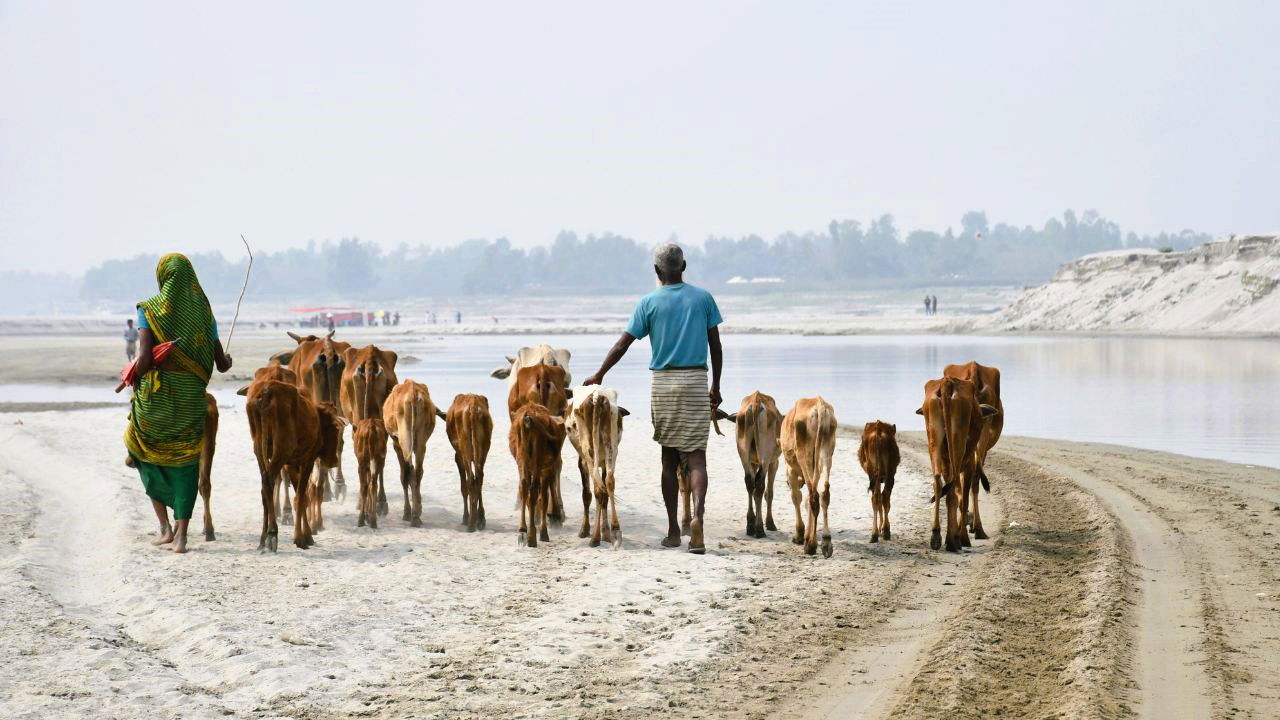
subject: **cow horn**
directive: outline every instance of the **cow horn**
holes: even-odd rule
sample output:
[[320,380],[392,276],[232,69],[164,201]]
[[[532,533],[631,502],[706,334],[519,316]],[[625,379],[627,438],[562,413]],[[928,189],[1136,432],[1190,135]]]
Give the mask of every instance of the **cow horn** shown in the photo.
[[498,379],[506,379],[510,376],[511,372],[510,366],[504,366],[493,369],[490,374],[491,377]]
[[249,385],[244,385],[235,392],[239,396],[246,396],[249,389]]
[[516,358],[513,356],[504,356],[506,361],[507,361],[508,365],[512,365],[516,362]]
[[326,334],[326,339],[330,339],[331,340],[334,336],[336,332],[336,330],[331,330]]
[[291,331],[286,331],[286,334],[296,342],[300,344],[303,340],[302,337]]
[[447,417],[446,412],[442,411],[438,408],[436,408],[435,413],[440,419],[446,419]]
[[624,417],[628,416],[632,413],[624,407],[620,406],[618,408],[620,417]]
[[922,406],[915,411],[915,414],[924,416],[924,411]]

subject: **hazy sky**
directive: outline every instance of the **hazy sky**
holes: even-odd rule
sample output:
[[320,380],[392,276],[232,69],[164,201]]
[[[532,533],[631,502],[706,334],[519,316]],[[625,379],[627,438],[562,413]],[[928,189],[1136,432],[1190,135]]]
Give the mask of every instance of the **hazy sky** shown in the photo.
[[442,244],[503,234],[520,246],[548,242],[559,229],[618,232],[646,241],[823,228],[829,220],[893,213],[900,227],[944,229],[968,209],[984,209],[992,219],[1038,224],[1067,208],[1095,208],[1127,230],[1271,231],[1280,227],[1280,2],[865,3],[737,2],[552,3],[15,2],[0,0],[0,234],[5,268],[82,270],[103,259],[147,251],[220,249],[236,258],[241,231],[263,250],[352,235],[390,247],[402,242]]

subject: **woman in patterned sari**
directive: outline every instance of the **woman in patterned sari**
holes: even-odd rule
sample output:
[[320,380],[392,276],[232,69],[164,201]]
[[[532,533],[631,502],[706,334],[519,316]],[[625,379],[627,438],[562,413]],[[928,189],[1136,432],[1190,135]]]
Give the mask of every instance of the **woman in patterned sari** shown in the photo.
[[[222,373],[231,368],[232,358],[223,351],[209,303],[188,258],[175,252],[160,258],[156,272],[160,293],[137,304],[139,344],[136,379],[124,441],[129,454],[129,464],[136,466],[160,524],[160,533],[153,545],[171,544],[173,552],[186,552],[187,527],[194,507],[198,485],[198,463],[202,447],[206,412],[205,393],[214,365]],[[173,341],[176,345],[159,367],[153,366],[152,349],[156,344]],[[168,508],[172,508],[176,528],[169,525]]]

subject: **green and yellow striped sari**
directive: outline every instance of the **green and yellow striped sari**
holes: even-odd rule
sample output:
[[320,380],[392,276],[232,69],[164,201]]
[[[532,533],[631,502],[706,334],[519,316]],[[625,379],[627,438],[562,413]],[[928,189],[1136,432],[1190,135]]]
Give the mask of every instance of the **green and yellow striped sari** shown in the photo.
[[215,347],[214,322],[210,306],[189,260],[181,254],[173,253],[160,258],[156,272],[160,293],[136,305],[147,321],[156,343],[176,341],[174,348],[161,367],[152,369],[141,378],[133,394],[129,422],[124,438],[126,447],[137,463],[149,495],[174,508],[176,518],[189,517],[194,503],[197,465],[202,447],[206,408],[205,393],[214,364]]

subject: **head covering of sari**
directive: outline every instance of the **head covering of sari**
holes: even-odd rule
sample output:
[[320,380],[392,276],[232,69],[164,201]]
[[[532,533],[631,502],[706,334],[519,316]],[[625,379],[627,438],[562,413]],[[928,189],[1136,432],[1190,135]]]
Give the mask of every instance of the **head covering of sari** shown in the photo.
[[197,462],[201,450],[206,409],[205,392],[213,368],[215,340],[211,308],[189,259],[174,252],[161,258],[155,271],[160,293],[136,305],[143,312],[157,343],[175,341],[175,347],[161,367],[152,369],[140,381],[133,395],[129,425],[125,434],[125,446],[136,459],[157,465],[180,466]]

